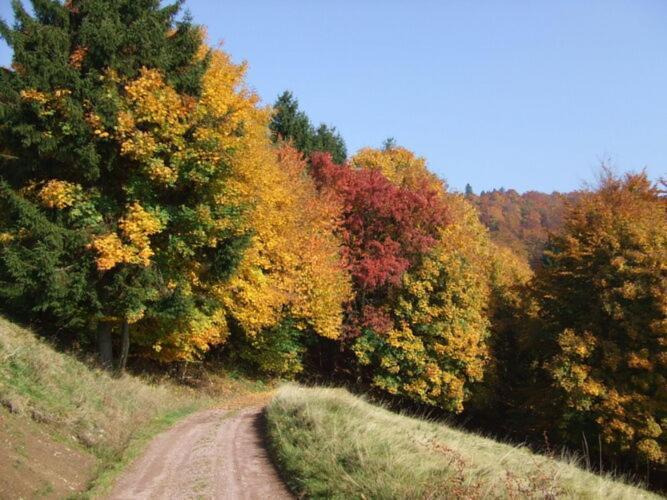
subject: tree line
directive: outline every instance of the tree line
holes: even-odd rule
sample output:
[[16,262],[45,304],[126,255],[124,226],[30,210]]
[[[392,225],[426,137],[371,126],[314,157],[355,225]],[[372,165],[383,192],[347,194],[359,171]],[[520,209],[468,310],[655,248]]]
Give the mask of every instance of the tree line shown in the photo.
[[[618,176],[604,170],[598,186],[558,200],[557,217],[498,209],[504,197],[455,193],[427,168],[427,161],[389,139],[382,148],[364,148],[349,158],[343,139],[333,126],[314,126],[289,92],[279,97],[274,107],[264,107],[245,81],[245,64],[234,64],[227,53],[207,45],[203,28],[179,13],[180,3],[163,7],[158,0],[33,0],[33,15],[16,1],[14,26],[1,22],[0,33],[13,49],[12,68],[0,70],[0,294],[3,310],[19,318],[42,322],[97,348],[103,365],[123,369],[129,356],[167,363],[204,361],[211,351],[230,353],[241,362],[273,377],[342,377],[384,393],[456,413],[466,412],[504,432],[533,436],[548,433],[555,442],[579,448],[582,439],[608,460],[627,461],[663,474],[667,453],[667,204],[664,185],[651,182],[643,172]],[[529,246],[517,246],[518,232],[498,234],[501,214],[526,233]],[[546,202],[535,194],[525,201],[539,207]]]

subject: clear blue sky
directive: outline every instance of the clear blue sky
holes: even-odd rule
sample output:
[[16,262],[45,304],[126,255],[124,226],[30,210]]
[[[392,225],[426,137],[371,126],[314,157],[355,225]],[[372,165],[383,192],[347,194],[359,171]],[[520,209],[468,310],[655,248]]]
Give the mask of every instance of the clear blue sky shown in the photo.
[[[572,190],[594,177],[599,160],[610,157],[619,170],[645,168],[655,178],[667,174],[667,3],[663,0],[456,1],[340,0],[333,2],[298,0],[188,0],[186,4],[197,22],[207,26],[211,42],[221,41],[236,61],[249,61],[248,82],[268,103],[284,89],[292,90],[311,119],[336,125],[352,151],[366,145],[378,146],[388,135],[427,158],[432,169],[460,190],[470,181],[476,192],[502,186],[521,190]],[[9,0],[0,0],[0,17],[11,19]],[[1,45],[0,63],[6,65],[11,56],[5,45]]]

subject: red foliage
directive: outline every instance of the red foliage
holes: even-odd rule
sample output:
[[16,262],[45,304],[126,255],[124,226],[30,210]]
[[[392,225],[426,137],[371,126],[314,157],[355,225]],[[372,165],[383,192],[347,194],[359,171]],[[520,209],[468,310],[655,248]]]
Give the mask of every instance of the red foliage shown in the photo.
[[378,333],[387,333],[393,326],[393,322],[387,307],[377,307],[369,305],[363,306],[360,322],[360,327],[369,328]]
[[350,272],[358,289],[365,292],[372,292],[385,286],[399,284],[402,275],[415,261],[418,256],[428,251],[435,244],[439,229],[446,223],[446,210],[440,193],[425,183],[414,190],[392,184],[380,171],[368,169],[354,169],[348,165],[336,165],[328,153],[316,153],[311,156],[312,173],[318,186],[324,193],[335,198],[341,208],[341,236],[344,246],[343,253]]

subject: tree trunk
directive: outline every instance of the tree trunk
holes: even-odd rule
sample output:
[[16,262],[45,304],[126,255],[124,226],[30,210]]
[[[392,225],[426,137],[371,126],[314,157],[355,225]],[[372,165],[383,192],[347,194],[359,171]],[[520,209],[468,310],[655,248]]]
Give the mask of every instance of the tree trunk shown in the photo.
[[113,354],[111,330],[111,324],[106,322],[98,327],[97,332],[97,336],[98,350],[101,364],[104,369],[111,370],[113,366]]
[[121,350],[119,355],[118,362],[117,370],[119,374],[123,373],[126,367],[127,360],[129,351],[129,324],[126,318],[123,323],[122,329],[121,344]]

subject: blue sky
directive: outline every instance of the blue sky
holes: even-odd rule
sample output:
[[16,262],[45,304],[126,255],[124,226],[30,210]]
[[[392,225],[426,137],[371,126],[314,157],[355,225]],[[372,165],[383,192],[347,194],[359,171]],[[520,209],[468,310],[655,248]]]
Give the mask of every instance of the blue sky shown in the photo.
[[[567,191],[593,179],[600,160],[609,158],[619,170],[646,168],[654,179],[667,173],[667,5],[663,0],[456,1],[340,0],[333,2],[298,0],[229,1],[225,0],[188,0],[186,4],[197,22],[206,25],[212,42],[224,41],[224,48],[238,61],[249,61],[248,82],[268,103],[284,89],[292,90],[311,119],[336,125],[352,151],[367,145],[378,146],[388,135],[427,158],[431,168],[459,190],[469,181],[476,192],[502,186],[520,190]],[[0,0],[0,17],[11,19],[9,0]],[[0,48],[0,64],[6,65],[12,56],[4,43]]]

